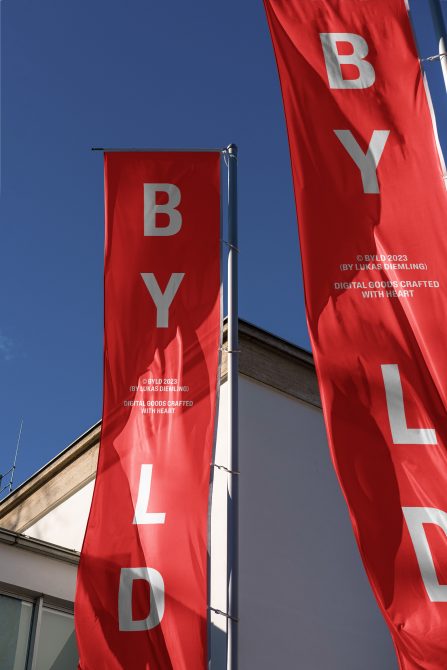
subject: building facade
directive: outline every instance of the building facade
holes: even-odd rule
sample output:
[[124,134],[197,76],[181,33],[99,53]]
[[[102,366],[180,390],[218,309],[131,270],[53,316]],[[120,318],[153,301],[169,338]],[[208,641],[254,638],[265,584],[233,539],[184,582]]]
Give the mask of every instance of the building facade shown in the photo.
[[[312,355],[245,322],[240,322],[240,625],[240,670],[361,670],[390,670],[397,668],[392,641],[369,587],[354,539],[347,510],[330,460]],[[75,670],[77,658],[73,624],[73,607],[77,566],[93,491],[101,427],[99,422],[0,503],[0,670]],[[211,522],[211,608],[226,612],[226,536],[227,474],[222,469],[214,468]],[[226,617],[210,611],[210,650],[212,670],[226,670]],[[225,354],[223,358],[215,464],[226,466],[228,397]]]

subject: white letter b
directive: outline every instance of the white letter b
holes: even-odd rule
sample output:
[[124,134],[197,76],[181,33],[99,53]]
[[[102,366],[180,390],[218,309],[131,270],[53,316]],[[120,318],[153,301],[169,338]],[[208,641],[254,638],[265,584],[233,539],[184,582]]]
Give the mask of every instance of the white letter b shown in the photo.
[[[320,35],[328,78],[330,88],[335,89],[362,89],[367,88],[373,85],[375,81],[375,72],[373,66],[368,62],[364,60],[368,53],[368,45],[364,38],[359,35],[350,33],[321,33]],[[355,79],[344,79],[342,72],[341,65],[353,65],[359,70],[359,76]],[[352,54],[346,55],[339,55],[337,48],[337,42],[347,42],[351,44],[353,50]]]
[[[177,234],[180,231],[182,223],[182,217],[180,212],[177,208],[180,203],[181,197],[181,193],[179,188],[173,184],[144,184],[144,236],[169,236]],[[157,227],[156,222],[157,214],[166,214],[169,218],[169,224],[166,226],[161,226]],[[158,191],[167,194],[169,201],[165,204],[156,205],[156,195]]]

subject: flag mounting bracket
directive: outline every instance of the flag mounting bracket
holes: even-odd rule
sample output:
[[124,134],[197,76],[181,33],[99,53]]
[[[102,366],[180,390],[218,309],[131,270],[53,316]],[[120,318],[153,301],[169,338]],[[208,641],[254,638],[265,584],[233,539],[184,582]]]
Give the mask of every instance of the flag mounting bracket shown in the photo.
[[239,623],[239,618],[231,616],[231,615],[218,609],[214,608],[210,606],[211,607],[208,607],[209,610],[230,620],[236,622],[234,623]]
[[239,253],[240,249],[233,244],[226,240],[222,239],[221,238],[221,243],[226,245],[227,246],[231,249]]
[[215,467],[215,468],[223,470],[230,474],[235,475],[240,475],[240,471],[236,470],[232,470],[222,465],[219,465],[215,463],[210,463],[211,467]]
[[440,60],[447,57],[447,52],[443,52],[432,56],[426,57],[420,59],[421,62],[430,62],[438,60]]

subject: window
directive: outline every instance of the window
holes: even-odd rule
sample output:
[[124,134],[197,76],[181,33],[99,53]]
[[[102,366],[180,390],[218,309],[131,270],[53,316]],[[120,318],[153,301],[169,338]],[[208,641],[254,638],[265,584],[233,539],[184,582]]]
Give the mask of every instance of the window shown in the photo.
[[74,628],[74,621],[71,604],[50,603],[42,596],[36,598],[19,596],[12,594],[0,593],[0,657],[2,670],[52,670],[77,670],[78,656]]
[[5,669],[10,670],[25,670],[26,664],[28,654],[33,610],[33,604],[19,599],[6,596],[0,594],[0,658]]

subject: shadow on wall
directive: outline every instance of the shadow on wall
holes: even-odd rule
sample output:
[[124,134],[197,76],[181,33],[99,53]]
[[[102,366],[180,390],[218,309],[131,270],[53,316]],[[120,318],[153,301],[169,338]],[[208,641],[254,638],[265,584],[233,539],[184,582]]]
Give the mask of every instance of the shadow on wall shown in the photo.
[[209,650],[210,654],[209,661],[209,670],[227,670],[227,641],[226,632],[211,623],[210,632],[210,641]]

